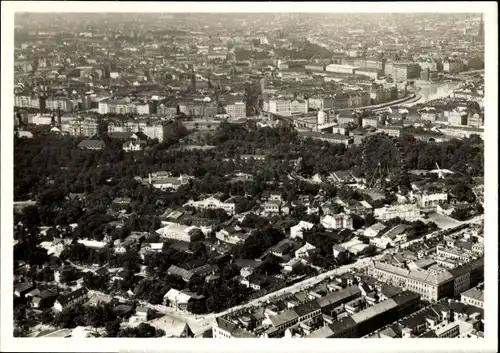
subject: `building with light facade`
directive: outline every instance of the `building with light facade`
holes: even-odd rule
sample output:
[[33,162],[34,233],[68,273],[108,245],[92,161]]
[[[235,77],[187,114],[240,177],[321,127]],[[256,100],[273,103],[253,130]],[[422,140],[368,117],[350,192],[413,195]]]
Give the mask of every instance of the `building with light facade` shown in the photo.
[[265,102],[264,107],[264,111],[277,115],[286,116],[290,116],[292,113],[291,101],[290,100],[282,99],[269,99],[269,101]]
[[229,104],[225,106],[226,113],[227,113],[229,117],[238,119],[241,118],[246,118],[246,105],[244,102],[240,101],[241,102],[234,102],[233,104]]
[[339,214],[332,215],[328,215],[324,216],[321,220],[321,224],[327,229],[353,229],[353,221],[352,216],[343,213],[339,213]]
[[354,74],[358,67],[348,65],[330,64],[325,67],[325,71],[335,73]]
[[384,221],[392,219],[398,217],[405,220],[410,221],[417,221],[420,217],[420,212],[419,208],[412,204],[402,204],[398,205],[385,205],[384,207],[375,209],[374,214],[375,218],[380,219],[378,220]]

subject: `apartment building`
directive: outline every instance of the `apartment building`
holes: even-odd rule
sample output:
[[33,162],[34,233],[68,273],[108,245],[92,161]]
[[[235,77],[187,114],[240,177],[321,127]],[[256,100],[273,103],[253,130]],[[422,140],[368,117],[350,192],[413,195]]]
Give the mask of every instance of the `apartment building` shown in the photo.
[[72,112],[74,108],[74,105],[70,99],[63,97],[51,97],[45,100],[45,108],[48,110],[55,111],[59,110],[65,112]]
[[409,270],[401,267],[378,261],[373,261],[370,267],[370,271],[373,277],[383,282],[388,283],[397,287],[415,292],[421,295],[423,299],[430,301],[437,301],[442,298],[448,297],[452,297],[454,292],[454,276],[449,272],[444,270],[438,273],[434,273],[430,271],[421,269]]
[[354,66],[348,65],[330,64],[325,67],[325,71],[335,73],[351,74],[355,74],[355,73],[358,68]]
[[397,137],[399,138],[403,133],[404,129],[402,126],[392,125],[387,125],[383,126],[379,126],[377,131],[380,132],[384,133],[390,136]]
[[463,71],[463,62],[458,60],[456,61],[448,60],[443,62],[443,71],[452,74],[459,73],[459,72]]
[[162,103],[157,106],[157,114],[161,116],[165,116],[171,118],[175,117],[175,116],[177,113],[177,107],[176,105],[172,106],[169,106],[163,103]]
[[420,70],[421,70],[419,65],[415,63],[396,63],[393,65],[392,78],[397,82],[401,82],[414,79],[418,79],[420,76]]
[[359,338],[364,336],[412,313],[418,310],[418,306],[420,301],[420,295],[407,291],[388,299],[375,304],[363,310],[357,312],[350,316],[341,319],[319,329],[306,336],[306,338]]
[[100,126],[101,123],[96,119],[92,118],[86,118],[82,119],[77,119],[72,121],[68,123],[69,128],[68,133],[73,136],[79,136],[92,137],[98,135]]
[[442,132],[447,136],[461,138],[467,138],[471,136],[472,135],[478,135],[480,138],[484,139],[484,128],[476,128],[464,126],[457,126],[453,127],[449,126],[448,127],[442,128],[439,130]]
[[438,64],[435,60],[431,59],[420,59],[422,60],[417,60],[416,62],[421,68],[421,70],[437,71],[438,69]]
[[359,68],[359,70],[370,69],[379,70],[383,72],[385,64],[385,60],[375,60],[359,59],[355,59],[352,65]]
[[366,76],[371,79],[376,80],[380,78],[381,74],[381,70],[376,68],[360,68],[355,71],[355,73],[358,75]]
[[40,102],[39,98],[35,96],[31,96],[15,95],[14,98],[14,106],[17,107],[26,108],[39,109],[40,107]]
[[168,124],[165,124],[144,119],[140,120],[136,120],[128,119],[130,120],[118,121],[112,121],[108,123],[107,128],[107,132],[141,132],[145,134],[148,138],[153,139],[158,139],[159,143],[163,142],[164,138],[167,134]]
[[242,118],[246,118],[246,104],[242,101],[238,101],[240,102],[235,102],[231,104],[226,105],[225,108],[226,112],[230,118],[238,118],[236,119]]
[[120,114],[133,114],[137,113],[137,107],[135,103],[130,102],[126,100],[120,100],[106,99],[99,102],[99,114],[107,114],[111,113]]
[[295,99],[293,101],[292,99],[290,106],[292,115],[293,114],[304,114],[308,112],[308,102],[307,100]]
[[371,117],[363,117],[362,120],[362,127],[367,127],[369,126],[377,128],[379,124],[378,118],[375,116]]
[[285,116],[290,116],[292,113],[291,101],[283,99],[270,99],[268,102],[268,112],[273,114]]
[[484,126],[484,117],[478,113],[470,113],[468,117],[468,125],[472,127],[479,128],[483,126]]
[[308,106],[310,109],[323,110],[328,110],[333,109],[334,105],[334,99],[331,97],[323,97],[316,96],[308,98]]

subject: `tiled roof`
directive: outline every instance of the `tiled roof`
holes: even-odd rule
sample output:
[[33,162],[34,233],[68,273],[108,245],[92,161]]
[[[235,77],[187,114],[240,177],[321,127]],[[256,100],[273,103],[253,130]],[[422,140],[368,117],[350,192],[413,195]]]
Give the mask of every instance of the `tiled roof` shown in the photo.
[[350,286],[346,288],[339,291],[336,291],[320,298],[316,299],[317,302],[320,307],[324,307],[330,305],[336,306],[336,304],[346,299],[357,295],[361,295],[360,289],[356,286]]
[[232,337],[239,338],[255,338],[256,336],[250,332],[239,327],[235,324],[223,318],[218,317],[220,318],[216,318],[216,322],[218,327],[223,330],[230,333]]
[[83,287],[80,288],[68,294],[60,295],[57,300],[63,307],[69,303],[70,302],[83,296],[87,294],[87,290]]
[[175,275],[181,277],[183,280],[188,281],[194,276],[194,273],[181,268],[174,265],[171,265],[168,270],[167,272],[172,275]]
[[289,309],[277,315],[271,316],[269,318],[272,323],[274,327],[276,327],[296,319],[300,316],[298,316],[294,309]]
[[316,302],[318,301],[312,300],[314,301],[307,302],[294,307],[293,309],[298,316],[301,317],[305,316],[313,312],[321,309],[320,305]]
[[388,311],[397,307],[396,303],[392,298],[387,300],[383,301],[354,314],[350,317],[358,324],[368,320],[376,316]]
[[80,142],[78,146],[81,148],[101,148],[105,147],[105,143],[101,140],[84,140]]

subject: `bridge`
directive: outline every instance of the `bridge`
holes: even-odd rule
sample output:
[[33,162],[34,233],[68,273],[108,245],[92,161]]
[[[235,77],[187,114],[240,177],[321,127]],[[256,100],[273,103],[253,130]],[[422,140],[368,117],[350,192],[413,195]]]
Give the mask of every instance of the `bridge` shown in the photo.
[[482,70],[475,70],[462,72],[455,74],[448,74],[443,76],[445,79],[460,80],[460,81],[465,80],[469,78],[468,76],[471,76],[477,74],[484,74],[485,69],[480,69]]

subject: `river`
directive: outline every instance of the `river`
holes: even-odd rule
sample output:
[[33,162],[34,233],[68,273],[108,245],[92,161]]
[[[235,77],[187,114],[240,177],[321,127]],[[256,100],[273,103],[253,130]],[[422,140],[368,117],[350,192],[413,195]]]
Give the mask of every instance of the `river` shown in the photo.
[[456,88],[457,88],[460,83],[459,81],[452,81],[454,82],[442,83],[420,84],[417,81],[416,86],[420,88],[420,90],[418,93],[422,98],[415,103],[424,103],[431,100],[447,97]]

